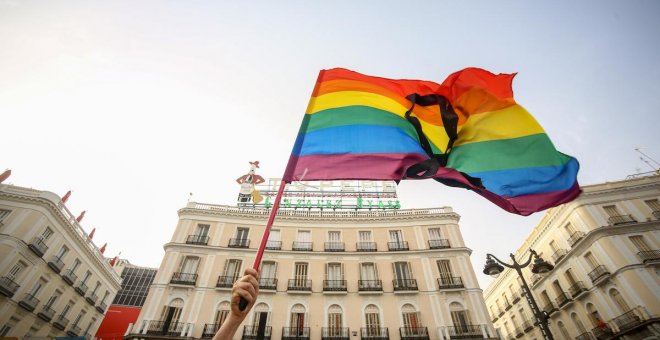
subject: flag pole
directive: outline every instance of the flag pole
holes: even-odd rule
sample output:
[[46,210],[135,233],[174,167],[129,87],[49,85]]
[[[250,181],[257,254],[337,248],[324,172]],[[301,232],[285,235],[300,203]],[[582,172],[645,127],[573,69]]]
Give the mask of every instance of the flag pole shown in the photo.
[[[279,188],[271,211],[266,225],[264,233],[253,264],[253,268],[258,271],[260,266],[263,255],[269,236],[271,227],[274,221],[276,215],[279,209],[280,202],[283,195],[283,192],[286,185],[286,181],[282,180]],[[247,307],[248,301],[241,297],[239,304],[239,308],[242,312]]]

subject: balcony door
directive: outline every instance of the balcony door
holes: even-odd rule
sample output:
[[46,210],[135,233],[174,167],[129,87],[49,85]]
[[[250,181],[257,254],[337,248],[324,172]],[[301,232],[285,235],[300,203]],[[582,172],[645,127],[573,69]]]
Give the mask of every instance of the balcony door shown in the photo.
[[242,262],[243,261],[235,259],[231,259],[227,261],[225,266],[224,275],[223,275],[225,279],[227,284],[232,284],[239,278],[240,274],[240,270]]
[[328,287],[333,288],[340,288],[342,283],[343,277],[343,265],[340,263],[328,263],[326,266],[326,278],[328,281]]
[[402,315],[404,331],[403,332],[405,336],[412,335],[418,335],[420,325],[419,320],[419,314],[411,304],[405,304],[402,309]]
[[[264,323],[264,327],[268,327],[270,314],[268,310],[268,306],[264,303],[260,303],[255,306],[255,310],[251,326],[251,335],[256,336],[261,323],[263,317]],[[266,329],[265,334],[267,337],[269,334],[267,330]]]
[[161,331],[164,333],[169,333],[177,331],[177,326],[181,313],[183,305],[183,300],[177,298],[172,301],[169,305],[164,307],[161,317],[162,322],[162,326]]
[[449,260],[438,260],[437,263],[438,268],[440,277],[442,282],[446,284],[451,284],[452,276],[453,276],[451,267],[450,262]]
[[378,275],[377,274],[376,265],[373,263],[362,263],[360,270],[360,277],[363,282],[363,287],[369,287],[376,288],[377,286]]
[[266,261],[262,263],[262,264],[260,272],[260,277],[270,282],[275,278],[276,278],[276,271],[277,267],[276,262],[268,261]]
[[199,258],[197,257],[193,257],[187,256],[182,263],[180,272],[184,274],[189,274],[191,275],[196,274],[199,262]]
[[328,318],[327,322],[328,328],[328,335],[333,336],[341,336],[341,333],[343,325],[342,314],[342,310],[340,306],[336,305],[331,305],[328,311]]
[[238,245],[243,246],[247,246],[249,229],[247,228],[238,228],[236,229],[235,238],[236,240]]
[[372,240],[372,236],[371,231],[359,231],[359,242],[373,242]]
[[396,262],[393,264],[395,277],[399,286],[404,287],[409,286],[409,281],[413,278],[411,273],[409,264],[406,262]]
[[306,334],[304,334],[305,326],[305,309],[301,304],[297,304],[292,307],[290,318],[290,329],[291,335],[296,336],[302,336]]
[[469,316],[467,312],[463,307],[463,306],[455,302],[450,305],[450,310],[451,314],[452,322],[458,334],[470,332],[470,321]]
[[296,263],[295,265],[294,282],[296,287],[306,287],[308,268],[308,264],[306,263]]
[[390,242],[392,242],[396,244],[398,248],[402,248],[403,246],[403,238],[401,230],[391,230],[389,231],[390,237]]
[[368,305],[365,311],[365,318],[366,330],[367,336],[381,336],[381,329],[379,313],[379,309],[374,305]]

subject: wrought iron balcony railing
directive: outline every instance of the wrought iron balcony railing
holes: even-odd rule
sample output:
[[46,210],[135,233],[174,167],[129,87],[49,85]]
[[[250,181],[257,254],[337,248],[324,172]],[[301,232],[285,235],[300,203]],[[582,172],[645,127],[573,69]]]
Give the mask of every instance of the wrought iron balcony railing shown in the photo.
[[583,238],[585,234],[581,231],[576,231],[569,237],[568,242],[569,243],[571,247],[573,247]]
[[643,263],[659,261],[660,259],[660,250],[651,250],[647,251],[641,251],[636,254],[639,256]]
[[439,289],[457,289],[464,288],[464,285],[461,277],[441,277],[437,279],[439,287]]
[[72,269],[67,269],[62,276],[62,279],[67,283],[70,285],[74,285],[72,284],[77,280],[77,276],[73,271]]
[[393,285],[394,291],[414,291],[418,290],[416,279],[394,279],[393,281]]
[[468,324],[464,325],[452,326],[447,327],[448,332],[451,339],[466,339],[483,338],[483,334],[480,325],[475,325]]
[[557,311],[558,310],[556,306],[551,302],[547,302],[542,309],[544,311],[549,315]]
[[429,340],[429,335],[427,327],[400,327],[399,332],[401,340]]
[[208,323],[204,325],[204,326],[201,338],[205,339],[209,339],[214,337],[214,336],[220,328],[220,324],[214,323]]
[[592,329],[591,331],[597,340],[601,340],[608,339],[612,337],[613,333],[612,329],[606,324],[602,325],[604,326],[598,326]]
[[514,292],[511,294],[512,302],[513,304],[517,303],[520,299],[520,294],[516,292]]
[[54,271],[59,274],[64,264],[61,258],[57,256],[53,256],[51,260],[47,263],[50,268]]
[[377,246],[376,242],[357,242],[356,244],[356,248],[358,252],[373,252],[377,251]]
[[46,305],[44,305],[39,313],[37,313],[37,316],[41,319],[47,322],[49,322],[53,317],[55,313],[55,312],[50,306]]
[[294,241],[292,245],[292,250],[295,251],[312,251],[313,249],[313,243],[311,242],[306,242]]
[[348,327],[322,327],[322,335],[321,340],[349,340],[350,336],[350,332]]
[[608,224],[612,226],[615,225],[625,224],[630,223],[636,223],[637,221],[630,215],[619,215],[617,216],[612,216],[608,218]]
[[75,325],[72,325],[66,333],[70,336],[73,337],[77,337],[81,332],[81,330],[79,326],[74,324]]
[[276,278],[260,278],[259,284],[259,288],[263,290],[276,290],[277,288],[277,283],[278,279]]
[[388,242],[388,250],[391,251],[405,251],[409,250],[408,242],[406,241],[400,241],[396,242]]
[[528,332],[534,328],[534,323],[529,320],[523,320],[522,324],[522,328],[524,332]]
[[643,311],[642,307],[637,307],[627,312],[622,314],[615,318],[610,321],[610,323],[616,325],[616,328],[618,328],[618,332],[621,333],[625,332],[641,324],[647,319]]
[[383,290],[382,281],[380,280],[358,280],[358,290],[362,292],[384,291]]
[[232,275],[230,276],[219,276],[216,285],[217,288],[232,288],[234,283],[238,278],[237,276]]
[[595,340],[595,338],[592,333],[591,333],[587,331],[587,332],[582,333],[575,337],[575,340]]
[[95,307],[98,312],[102,314],[106,312],[107,307],[106,303],[102,301],[99,305]]
[[599,265],[590,272],[589,271],[588,275],[594,284],[603,278],[605,278],[609,276],[609,270],[603,265]]
[[512,307],[512,306],[508,301],[504,301],[504,305],[505,311],[507,311],[511,309]]
[[229,242],[228,246],[234,248],[249,248],[250,240],[245,238],[231,238]]
[[516,337],[516,338],[520,338],[520,337],[524,336],[524,332],[522,327],[515,327],[514,329],[514,333]]
[[553,253],[552,258],[555,263],[559,262],[562,259],[566,256],[567,252],[567,250],[563,249],[558,249]]
[[380,327],[365,327],[360,329],[360,336],[361,340],[389,340],[389,333],[388,328]]
[[323,290],[327,292],[346,292],[347,290],[347,281],[345,280],[324,280],[323,283]]
[[14,295],[20,286],[15,282],[14,282],[12,278],[6,276],[0,278],[0,294],[4,295],[10,298]]
[[69,322],[69,321],[64,315],[60,314],[53,322],[53,326],[58,329],[63,330],[65,329]]
[[41,237],[34,237],[28,245],[28,248],[36,254],[37,256],[42,257],[45,252],[47,251],[48,247],[45,243]]
[[24,295],[23,299],[19,302],[19,306],[20,306],[28,311],[32,312],[36,307],[39,302],[39,298],[38,300],[34,295],[28,293]]
[[174,272],[170,281],[171,284],[192,285],[193,287],[196,283],[196,280],[198,276],[197,274],[187,273],[178,272]]
[[569,289],[569,294],[570,292],[572,298],[574,299],[576,298],[584,292],[588,291],[587,290],[584,286],[582,282],[583,281],[576,281]]
[[450,248],[450,244],[448,239],[432,239],[428,241],[429,247],[431,249],[439,249]]
[[98,299],[98,296],[93,292],[92,292],[85,298],[88,303],[93,306],[95,305]]
[[146,334],[150,335],[173,336],[180,336],[184,329],[188,324],[180,322],[172,322],[156,320],[147,320]]
[[289,279],[288,282],[288,290],[291,291],[307,291],[311,292],[312,282],[312,280],[302,279]]
[[187,244],[200,245],[207,245],[209,240],[209,236],[197,235],[193,235],[188,235],[186,241]]
[[556,300],[555,298],[556,305],[557,303],[558,308],[560,308],[572,301],[570,297],[564,292],[563,291],[558,294]]
[[656,219],[660,219],[660,210],[656,210],[652,212],[652,214]]
[[324,250],[327,252],[341,252],[345,251],[345,247],[344,242],[325,242],[324,245]]
[[[258,331],[258,326],[244,326],[242,337],[241,339],[244,340],[255,340],[257,339]],[[271,326],[265,326],[264,331],[264,335],[263,340],[267,340],[271,339],[272,330]]]
[[79,295],[84,296],[86,293],[88,288],[86,284],[82,281],[78,283],[78,284],[74,289]]
[[306,340],[310,339],[310,327],[283,327],[282,332],[282,340]]
[[270,250],[281,250],[282,241],[272,241],[268,240],[265,249]]

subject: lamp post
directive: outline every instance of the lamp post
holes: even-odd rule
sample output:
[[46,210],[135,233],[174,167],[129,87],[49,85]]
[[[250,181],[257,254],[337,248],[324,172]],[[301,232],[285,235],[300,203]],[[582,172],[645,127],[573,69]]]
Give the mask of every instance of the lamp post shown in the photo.
[[536,274],[542,274],[547,273],[555,267],[541,258],[534,250],[530,249],[530,254],[528,259],[523,263],[518,263],[513,254],[509,254],[514,264],[508,264],[500,260],[492,254],[487,254],[487,260],[483,272],[485,275],[496,276],[503,272],[505,267],[513,269],[517,272],[521,280],[523,289],[527,300],[534,315],[544,338],[548,340],[554,340],[551,332],[548,326],[548,315],[540,310],[522,273],[521,269],[528,266],[534,257],[534,262],[531,271]]

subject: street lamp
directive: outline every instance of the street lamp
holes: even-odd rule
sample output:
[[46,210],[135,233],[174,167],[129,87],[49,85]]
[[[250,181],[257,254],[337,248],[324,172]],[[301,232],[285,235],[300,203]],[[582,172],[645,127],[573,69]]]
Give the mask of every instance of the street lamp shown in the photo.
[[554,267],[551,263],[547,262],[540,257],[534,250],[530,249],[530,254],[528,259],[523,263],[518,263],[513,254],[509,254],[514,264],[508,264],[500,260],[492,254],[487,254],[487,260],[483,272],[484,274],[496,277],[507,267],[515,270],[519,275],[526,298],[535,317],[544,338],[548,340],[554,340],[551,332],[548,326],[548,317],[547,313],[541,311],[532,295],[531,291],[526,282],[522,273],[521,269],[528,266],[534,257],[534,262],[531,271],[536,274],[544,274],[550,272]]

